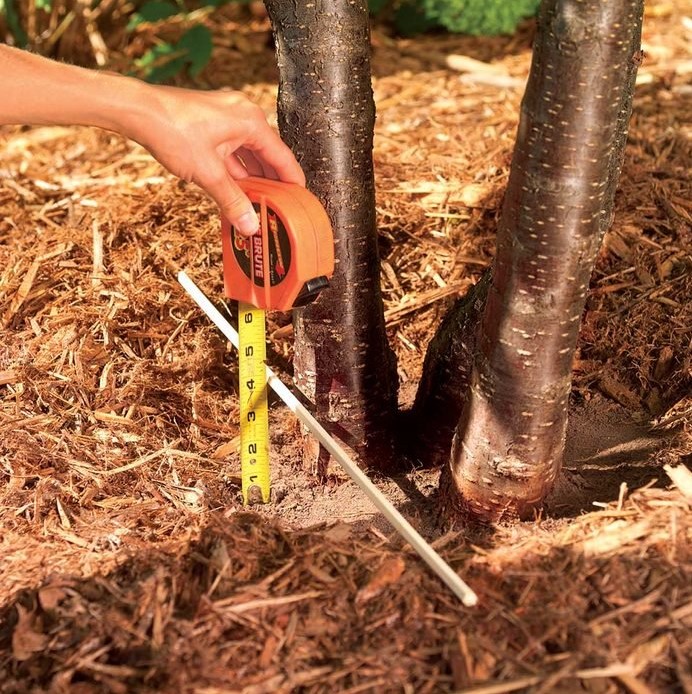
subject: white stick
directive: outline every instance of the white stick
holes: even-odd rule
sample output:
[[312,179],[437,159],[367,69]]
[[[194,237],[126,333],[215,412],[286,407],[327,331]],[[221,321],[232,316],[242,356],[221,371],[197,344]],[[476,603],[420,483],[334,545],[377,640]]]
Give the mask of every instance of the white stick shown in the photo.
[[[268,384],[340,464],[350,477],[357,484],[397,531],[415,550],[419,555],[466,606],[475,606],[478,601],[477,595],[453,570],[400,513],[347,454],[271,369],[266,367]],[[178,272],[178,281],[195,302],[234,346],[238,350],[238,334],[232,326],[185,273],[185,271]]]

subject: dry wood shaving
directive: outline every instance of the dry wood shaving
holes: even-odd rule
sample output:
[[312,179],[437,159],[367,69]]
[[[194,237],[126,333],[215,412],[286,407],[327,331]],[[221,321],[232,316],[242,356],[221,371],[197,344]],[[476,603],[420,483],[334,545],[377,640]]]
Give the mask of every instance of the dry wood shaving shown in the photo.
[[[272,412],[276,504],[254,515],[240,508],[235,356],[176,286],[174,269],[184,266],[211,297],[222,296],[217,213],[197,188],[174,180],[144,150],[110,133],[68,128],[2,128],[0,136],[0,692],[38,692],[387,692],[656,692],[689,690],[692,613],[689,482],[679,463],[691,463],[692,211],[690,201],[689,50],[692,29],[679,4],[659,0],[648,5],[644,29],[645,53],[615,217],[594,274],[575,367],[574,403],[593,402],[605,392],[668,443],[653,459],[659,486],[669,483],[662,464],[670,464],[676,488],[649,487],[598,498],[600,509],[570,518],[555,513],[533,523],[447,533],[435,545],[481,595],[481,608],[466,611],[376,519],[363,520],[347,484],[334,475],[325,488],[298,469],[300,438],[290,415],[276,407]],[[508,172],[523,83],[528,73],[532,27],[528,22],[516,36],[491,39],[440,36],[396,40],[376,25],[373,34],[374,89],[379,108],[375,152],[384,298],[392,345],[398,354],[402,404],[411,403],[427,343],[447,306],[470,286],[493,259],[494,234]],[[196,86],[234,86],[259,102],[273,119],[276,73],[266,20],[238,23],[233,5],[209,18],[218,51]],[[290,372],[291,336],[289,315],[271,316],[272,365]],[[416,524],[423,524],[435,480],[416,472],[411,495],[402,507]],[[107,46],[111,66],[123,68],[155,40],[145,26],[126,49]],[[289,530],[290,509],[302,506],[340,524]],[[641,460],[630,449],[611,471],[616,476]]]

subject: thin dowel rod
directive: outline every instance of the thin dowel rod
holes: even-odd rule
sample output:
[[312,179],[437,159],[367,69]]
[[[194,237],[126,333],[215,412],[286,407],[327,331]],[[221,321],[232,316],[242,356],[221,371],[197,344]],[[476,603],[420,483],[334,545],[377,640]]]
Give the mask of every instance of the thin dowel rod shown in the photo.
[[[414,549],[425,562],[466,606],[475,606],[478,601],[477,595],[457,574],[401,514],[348,455],[272,370],[266,366],[268,384],[285,404],[302,422],[339,463],[350,477],[362,490],[396,530]],[[234,328],[186,274],[183,270],[178,275],[178,280],[188,294],[231,343],[238,349],[238,335]]]

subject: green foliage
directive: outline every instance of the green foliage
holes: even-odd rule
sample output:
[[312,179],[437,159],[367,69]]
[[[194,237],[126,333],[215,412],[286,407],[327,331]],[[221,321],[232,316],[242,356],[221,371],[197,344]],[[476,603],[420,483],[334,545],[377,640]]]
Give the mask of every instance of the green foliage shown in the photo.
[[[209,29],[201,24],[197,24],[185,32],[177,42],[162,41],[148,51],[134,62],[140,76],[151,82],[162,82],[176,76],[186,70],[190,76],[195,77],[202,71],[211,58],[213,47],[212,35]],[[183,0],[179,0],[177,4],[169,0],[148,0],[131,17],[128,26],[130,32],[147,22],[159,22],[179,16],[184,18],[187,13]],[[223,4],[224,0],[209,0],[202,6],[215,7]]]
[[211,58],[213,47],[213,43],[211,31],[206,27],[201,25],[197,25],[188,30],[177,43],[177,49],[186,51],[185,59],[188,66],[189,74],[194,77],[198,76],[207,64]]
[[390,18],[399,33],[409,35],[422,32],[437,26],[452,32],[480,35],[493,35],[513,32],[523,18],[534,16],[541,0],[369,0],[370,9],[373,14]]
[[436,21],[425,14],[419,2],[403,2],[397,7],[393,17],[394,25],[398,33],[404,36],[412,36],[426,31],[433,28],[437,25]]
[[522,19],[535,15],[541,0],[421,0],[421,4],[426,16],[436,21],[450,31],[478,35],[491,35],[512,33]]
[[399,34],[403,36],[409,36],[421,33],[435,26],[436,22],[429,20],[422,11],[420,0],[367,0],[371,14],[391,23]]
[[0,0],[0,17],[4,16],[6,22],[9,30],[14,38],[16,45],[20,47],[26,47],[28,43],[28,37],[21,24],[15,3],[15,0]]
[[143,5],[131,16],[127,29],[131,31],[144,22],[155,22],[172,17],[185,11],[181,7],[176,4],[162,0],[151,0]]
[[368,3],[371,14],[377,14],[384,10],[387,6],[389,4],[389,0],[369,0]]
[[[0,39],[53,57],[59,56],[82,63],[87,62],[93,52],[94,38],[108,50],[108,40],[112,35],[117,46],[124,27],[130,35],[138,35],[152,46],[133,62],[131,73],[153,82],[163,82],[183,73],[193,77],[198,76],[211,58],[213,47],[211,32],[201,23],[204,17],[227,2],[245,3],[249,0],[112,0],[108,3],[95,0],[0,0]],[[92,13],[99,20],[89,23],[74,21],[81,13]],[[51,12],[61,20],[56,24],[50,22]]]
[[202,25],[197,25],[188,30],[176,43],[163,42],[148,51],[140,58],[135,61],[135,65],[143,77],[149,81],[156,82],[162,82],[177,75],[187,68],[189,74],[193,77],[197,76],[206,65],[211,57],[213,47],[211,31]]

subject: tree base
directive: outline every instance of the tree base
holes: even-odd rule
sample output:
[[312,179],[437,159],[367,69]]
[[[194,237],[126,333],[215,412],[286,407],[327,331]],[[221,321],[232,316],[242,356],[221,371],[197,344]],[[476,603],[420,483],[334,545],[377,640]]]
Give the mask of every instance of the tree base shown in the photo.
[[466,524],[471,523],[489,524],[517,520],[532,520],[537,517],[542,507],[542,501],[528,503],[519,499],[505,499],[502,505],[490,505],[482,487],[468,486],[462,491],[453,475],[450,464],[445,464],[442,469],[440,478],[438,522],[447,526],[453,526],[458,523]]
[[455,302],[445,316],[429,345],[426,355],[420,384],[413,408],[402,419],[407,454],[425,467],[437,467],[447,463],[454,433],[464,404],[464,396],[467,392],[477,343],[477,334],[491,279],[491,274],[488,270],[477,283],[471,287],[465,296]]
[[441,472],[438,502],[438,521],[441,527],[463,526],[518,519],[532,520],[542,514],[556,518],[572,517],[593,510],[593,501],[609,502],[624,493],[623,482],[630,491],[640,487],[661,476],[661,463],[671,451],[676,451],[681,438],[666,432],[652,431],[649,425],[634,420],[631,413],[621,406],[599,396],[594,396],[588,402],[570,405],[563,465],[543,504],[534,504],[521,511],[508,507],[499,510],[495,516],[479,515],[474,505],[463,496],[463,491],[454,479],[449,462],[444,465]]

